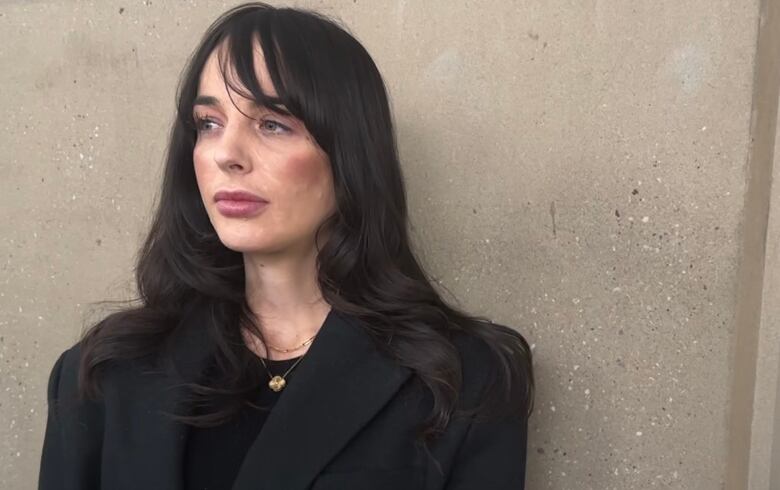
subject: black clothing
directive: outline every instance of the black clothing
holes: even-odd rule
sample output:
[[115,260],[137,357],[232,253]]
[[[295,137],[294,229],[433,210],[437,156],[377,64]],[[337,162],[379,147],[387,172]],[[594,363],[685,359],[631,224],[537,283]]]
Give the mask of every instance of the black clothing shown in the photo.
[[[184,489],[189,490],[222,490],[231,488],[234,479],[248,450],[259,433],[270,411],[283,391],[275,392],[268,385],[269,378],[268,371],[273,375],[283,375],[290,367],[294,368],[284,377],[287,383],[293,382],[295,371],[298,366],[292,366],[300,357],[283,360],[272,360],[264,359],[268,372],[262,365],[258,358],[257,362],[261,376],[257,384],[257,390],[247,399],[264,410],[245,405],[236,417],[219,426],[205,428],[188,426],[188,430],[184,468]],[[216,369],[216,364],[211,362],[206,376],[212,375],[212,371]],[[202,414],[206,408],[195,408],[194,413]]]
[[[410,368],[401,365],[378,349],[362,320],[333,309],[293,373],[291,382],[282,390],[261,431],[248,448],[230,490],[470,490],[474,489],[521,490],[524,486],[527,427],[527,417],[493,419],[483,423],[467,417],[452,418],[444,432],[429,446],[429,454],[414,439],[415,432],[431,411],[432,398]],[[77,386],[81,348],[80,342],[63,352],[52,366],[47,392],[49,408],[39,474],[39,490],[183,490],[187,426],[165,414],[187,412],[183,402],[190,394],[185,382],[203,373],[215,346],[207,303],[197,303],[185,310],[169,344],[173,350],[169,359],[180,369],[175,373],[160,370],[145,360],[113,362],[101,374],[102,397],[97,401],[77,399]],[[477,405],[497,364],[487,345],[476,337],[456,331],[451,339],[461,359],[463,382],[457,401],[459,409]]]

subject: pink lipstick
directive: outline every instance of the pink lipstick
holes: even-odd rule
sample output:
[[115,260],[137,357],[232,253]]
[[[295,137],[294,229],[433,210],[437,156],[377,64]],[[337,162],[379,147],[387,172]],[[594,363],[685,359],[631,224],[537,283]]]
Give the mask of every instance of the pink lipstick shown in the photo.
[[227,217],[249,217],[258,214],[268,205],[268,201],[261,197],[246,191],[236,190],[238,191],[220,191],[215,194],[216,208],[223,215]]

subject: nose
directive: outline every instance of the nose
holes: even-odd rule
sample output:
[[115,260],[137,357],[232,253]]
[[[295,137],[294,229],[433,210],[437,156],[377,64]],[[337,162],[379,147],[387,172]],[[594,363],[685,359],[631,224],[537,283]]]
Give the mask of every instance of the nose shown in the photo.
[[221,132],[220,136],[213,148],[213,157],[216,164],[225,172],[246,172],[251,171],[251,164],[249,156],[246,150],[246,136],[241,133],[241,128],[234,125],[225,127]]

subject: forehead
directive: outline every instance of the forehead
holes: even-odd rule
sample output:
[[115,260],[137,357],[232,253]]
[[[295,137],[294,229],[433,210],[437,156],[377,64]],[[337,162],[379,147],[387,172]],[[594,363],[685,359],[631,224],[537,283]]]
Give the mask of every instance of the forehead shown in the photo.
[[[198,95],[207,95],[221,99],[227,96],[227,90],[230,90],[230,97],[242,97],[224,82],[226,76],[231,85],[236,86],[247,93],[251,93],[244,85],[235,69],[233,61],[230,57],[227,46],[227,42],[223,42],[210,53],[199,76],[199,84]],[[253,42],[253,61],[255,76],[265,94],[275,97],[277,94],[266,65],[264,56],[259,43],[256,38]],[[224,77],[220,66],[220,61],[224,66]]]

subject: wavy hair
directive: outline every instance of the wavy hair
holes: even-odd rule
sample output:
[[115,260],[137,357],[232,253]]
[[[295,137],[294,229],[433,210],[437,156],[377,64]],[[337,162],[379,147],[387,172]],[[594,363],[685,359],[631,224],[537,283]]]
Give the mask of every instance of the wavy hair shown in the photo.
[[[202,68],[215,47],[225,46],[219,65],[226,82],[236,92],[278,112],[286,109],[301,121],[329,157],[332,168],[337,210],[316,230],[328,229],[328,239],[317,252],[318,280],[324,299],[334,309],[361,319],[379,347],[401,364],[412,369],[416,379],[430,391],[434,406],[416,435],[427,440],[445,429],[454,413],[462,382],[460,357],[451,337],[456,330],[482,339],[495,356],[499,370],[476,412],[485,414],[503,410],[526,417],[532,412],[534,388],[531,353],[525,338],[513,329],[467,313],[447,304],[435,289],[411,249],[408,232],[407,201],[389,102],[383,80],[369,53],[343,26],[319,13],[252,2],[229,9],[209,27],[181,75],[177,89],[177,113],[171,130],[162,184],[151,227],[136,258],[135,277],[138,293],[132,305],[110,314],[89,329],[83,336],[79,381],[81,397],[100,396],[99,375],[111,361],[164,356],[178,320],[193,303],[208,304],[216,325],[215,350],[221,369],[220,377],[201,383],[192,383],[193,394],[216,401],[213,412],[180,418],[185,423],[201,426],[217,425],[241,409],[243,396],[255,388],[256,382],[247,375],[251,352],[241,346],[240,325],[247,325],[258,335],[258,321],[246,302],[243,255],[222,245],[207,215],[198,190],[193,167],[193,151],[197,135],[191,115]],[[259,39],[277,97],[264,95],[255,74],[252,50],[252,39]]]

